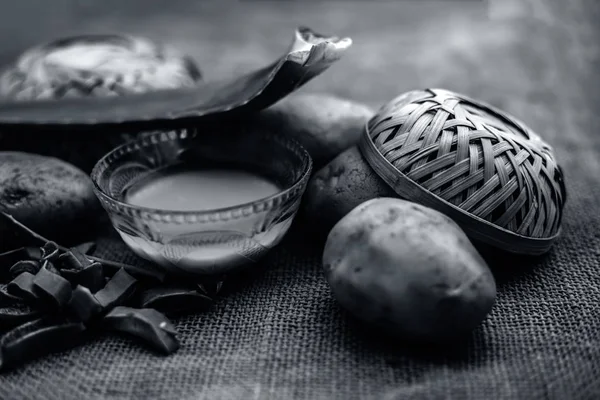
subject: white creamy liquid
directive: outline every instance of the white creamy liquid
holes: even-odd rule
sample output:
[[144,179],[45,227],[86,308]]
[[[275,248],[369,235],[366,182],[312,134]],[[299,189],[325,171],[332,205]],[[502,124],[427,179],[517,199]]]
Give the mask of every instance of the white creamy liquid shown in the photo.
[[126,201],[133,205],[157,209],[177,211],[203,211],[239,205],[252,202],[275,194],[280,190],[274,183],[258,175],[239,170],[203,170],[165,169],[144,180],[142,184],[135,186],[127,192]]
[[[267,210],[244,217],[206,223],[194,223],[178,224],[155,221],[151,223],[163,236],[164,243],[151,242],[146,238],[137,237],[119,230],[122,238],[138,255],[171,269],[175,266],[179,269],[191,272],[208,274],[221,272],[252,261],[278,242],[291,223],[291,217],[278,223],[267,231],[251,237],[256,225],[265,217]],[[170,167],[154,172],[133,185],[126,193],[125,201],[136,206],[173,211],[204,211],[240,205],[269,197],[281,191],[276,184],[259,175],[239,170],[203,169],[196,169],[180,166]]]

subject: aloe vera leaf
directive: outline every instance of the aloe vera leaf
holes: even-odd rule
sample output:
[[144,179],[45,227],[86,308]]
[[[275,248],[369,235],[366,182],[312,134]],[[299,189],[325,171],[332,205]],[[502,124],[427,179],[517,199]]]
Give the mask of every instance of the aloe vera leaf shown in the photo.
[[138,309],[120,306],[115,308],[104,317],[102,321],[105,328],[129,334],[144,340],[149,345],[155,349],[167,355],[171,354],[178,350],[180,345],[176,336],[177,332],[171,322],[161,313],[153,309]]

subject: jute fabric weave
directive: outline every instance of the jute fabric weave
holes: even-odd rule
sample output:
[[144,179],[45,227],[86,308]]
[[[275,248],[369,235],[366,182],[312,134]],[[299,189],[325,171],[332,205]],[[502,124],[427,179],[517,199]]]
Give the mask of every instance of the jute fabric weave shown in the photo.
[[[600,167],[595,167],[593,176],[572,182],[574,207],[566,210],[564,236],[545,259],[531,261],[499,260],[495,272],[499,287],[497,303],[486,322],[466,340],[453,348],[419,349],[404,343],[394,343],[376,338],[348,317],[336,304],[322,275],[319,249],[309,244],[298,226],[281,246],[267,256],[260,271],[231,284],[211,311],[175,320],[182,346],[175,355],[165,358],[154,354],[125,338],[104,335],[83,346],[35,361],[20,369],[0,376],[0,399],[221,399],[556,399],[591,400],[600,398],[600,251],[600,207],[595,199],[600,195]],[[117,238],[111,237],[100,242],[102,255],[130,262],[136,262]]]
[[[262,273],[242,283],[223,297],[210,312],[176,320],[182,344],[181,351],[169,358],[158,357],[122,338],[101,337],[85,346],[39,360],[10,374],[0,375],[0,399],[30,400],[45,399],[266,399],[531,400],[592,400],[600,398],[600,160],[598,68],[597,22],[600,18],[598,0],[520,2],[537,5],[535,21],[514,13],[496,14],[496,20],[457,18],[446,13],[432,24],[391,11],[397,2],[366,2],[362,12],[356,12],[360,2],[325,2],[314,7],[297,3],[298,19],[321,18],[315,24],[331,24],[331,31],[370,29],[369,33],[357,38],[373,54],[370,59],[358,53],[353,60],[314,83],[313,90],[328,90],[334,85],[346,97],[368,101],[375,107],[402,91],[423,87],[446,87],[471,94],[518,115],[553,144],[566,176],[569,198],[563,214],[563,234],[546,258],[530,261],[498,260],[495,270],[499,285],[498,301],[486,322],[461,346],[452,351],[433,350],[424,352],[370,338],[344,315],[334,301],[321,272],[320,253],[299,230],[265,259]],[[257,24],[285,32],[288,22],[273,2],[240,2],[260,11],[248,18],[245,14],[234,20],[247,32],[255,32]],[[237,13],[231,6],[217,14],[221,2],[214,2],[213,13],[195,13],[177,19],[178,24],[209,29],[210,20]],[[445,40],[456,26],[465,29],[477,59],[461,49],[444,50],[460,41]],[[131,257],[117,240],[107,238],[102,245],[104,255],[125,260]],[[268,43],[258,51],[249,51],[258,63],[277,39],[270,33]],[[205,52],[215,70],[230,61]],[[26,148],[42,151],[51,141],[39,138]],[[395,52],[380,43],[383,36],[394,43],[404,38]],[[80,156],[65,143],[63,157],[72,159]],[[519,36],[511,42],[500,40],[507,29]],[[415,40],[423,31],[433,30],[431,41]],[[512,0],[489,1],[495,7],[518,3]],[[94,140],[82,135],[78,139],[81,149]],[[373,60],[385,60],[385,68],[374,71]],[[423,48],[423,43],[440,45],[432,50]],[[467,11],[477,2],[463,2]],[[338,23],[330,16],[342,14]],[[175,32],[173,25],[164,31]]]

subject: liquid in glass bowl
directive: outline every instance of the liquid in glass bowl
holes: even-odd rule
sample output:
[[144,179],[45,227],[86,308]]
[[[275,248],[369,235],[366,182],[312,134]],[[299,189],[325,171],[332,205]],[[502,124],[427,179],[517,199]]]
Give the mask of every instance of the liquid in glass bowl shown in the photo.
[[165,268],[169,273],[181,274],[221,275],[257,261],[281,240],[289,228],[296,214],[310,174],[312,163],[306,150],[293,141],[277,135],[260,132],[227,133],[203,132],[192,129],[150,133],[133,142],[120,146],[101,159],[92,172],[96,193],[111,219],[113,225],[124,241],[136,254]]

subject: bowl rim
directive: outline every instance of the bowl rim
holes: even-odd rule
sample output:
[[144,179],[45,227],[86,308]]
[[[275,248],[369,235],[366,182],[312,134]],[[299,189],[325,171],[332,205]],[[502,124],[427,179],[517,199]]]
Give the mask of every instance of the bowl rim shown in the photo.
[[[313,166],[312,158],[306,149],[294,139],[262,130],[258,133],[261,137],[276,141],[299,152],[303,159],[302,173],[299,178],[286,188],[279,191],[272,195],[248,202],[226,207],[201,210],[173,210],[153,208],[133,205],[117,199],[107,193],[99,186],[98,181],[104,166],[109,164],[108,159],[120,152],[133,153],[134,151],[127,149],[135,145],[142,147],[155,146],[162,142],[169,142],[175,140],[187,139],[198,135],[200,128],[196,127],[190,127],[165,130],[154,130],[140,132],[138,138],[126,142],[112,149],[99,159],[94,166],[90,174],[94,192],[104,202],[112,203],[122,209],[139,213],[162,216],[202,217],[242,210],[262,204],[261,212],[270,210],[278,205],[277,200],[284,201],[293,195],[306,184],[311,174]],[[166,134],[167,140],[160,140]],[[172,137],[173,133],[177,136]]]

